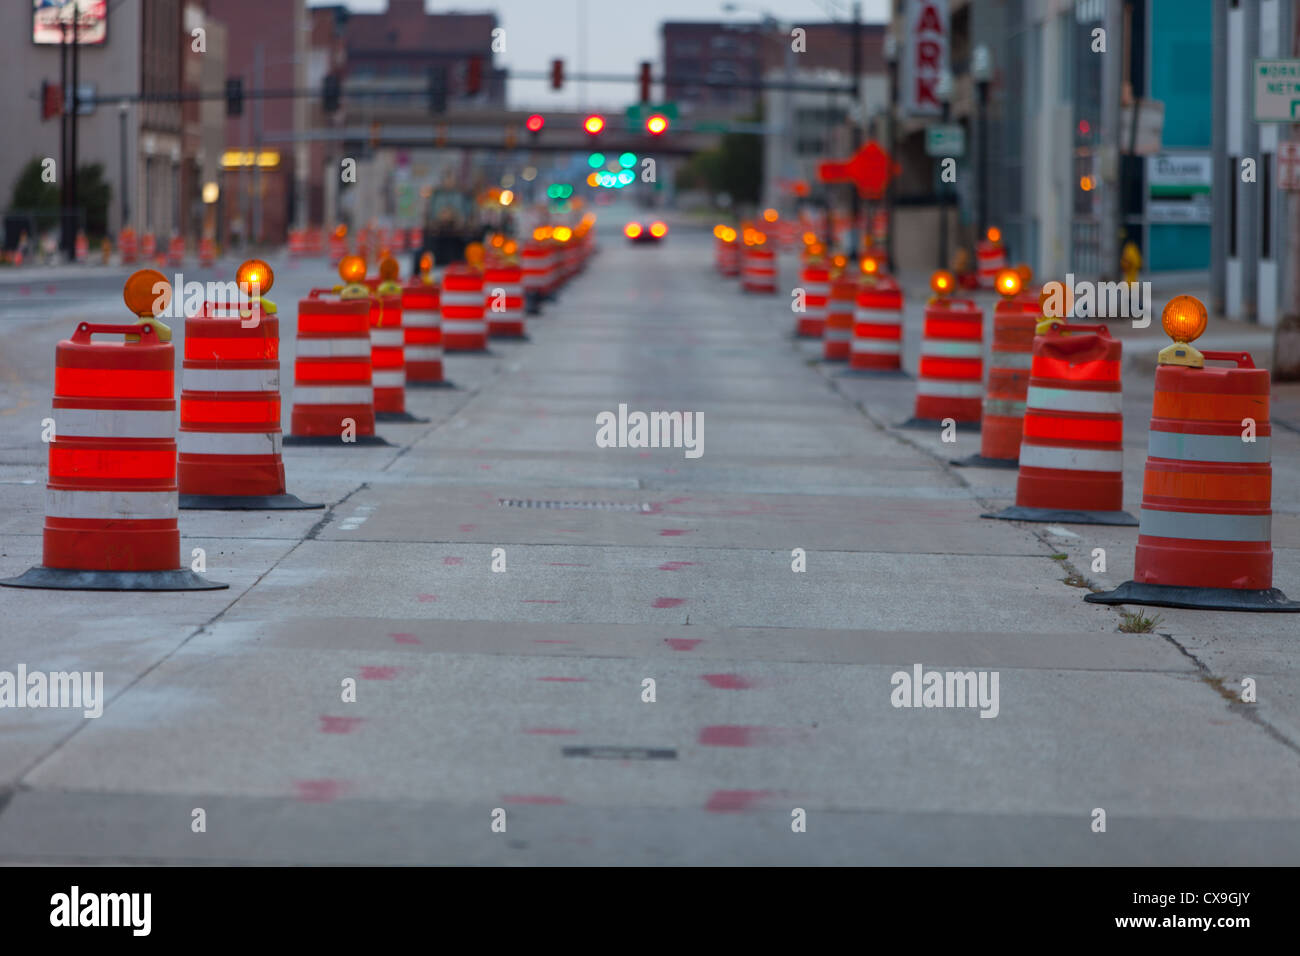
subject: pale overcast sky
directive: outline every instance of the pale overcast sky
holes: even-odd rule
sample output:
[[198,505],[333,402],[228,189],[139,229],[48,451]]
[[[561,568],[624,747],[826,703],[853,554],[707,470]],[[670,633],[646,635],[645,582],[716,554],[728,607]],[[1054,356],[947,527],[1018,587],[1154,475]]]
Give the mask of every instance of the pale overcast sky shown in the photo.
[[[736,4],[742,8],[734,13],[723,13],[723,0],[480,0],[463,0],[454,4],[425,0],[429,12],[495,12],[506,33],[506,51],[496,57],[499,65],[520,70],[548,70],[552,58],[564,58],[567,73],[575,72],[584,64],[580,25],[585,22],[585,69],[590,72],[633,74],[644,59],[659,65],[661,21],[668,20],[729,20],[754,22],[764,12],[796,24],[801,20],[817,22],[851,18],[850,0],[756,0]],[[511,81],[507,94],[512,108],[573,108],[580,105],[581,85],[568,81],[560,93],[551,92],[548,81]],[[618,110],[635,101],[637,94],[633,84],[587,84],[583,105]],[[883,22],[888,14],[888,0],[863,0],[863,22]],[[387,0],[345,0],[347,6],[359,12],[379,12],[387,8]],[[329,5],[335,0],[309,0],[309,6]]]

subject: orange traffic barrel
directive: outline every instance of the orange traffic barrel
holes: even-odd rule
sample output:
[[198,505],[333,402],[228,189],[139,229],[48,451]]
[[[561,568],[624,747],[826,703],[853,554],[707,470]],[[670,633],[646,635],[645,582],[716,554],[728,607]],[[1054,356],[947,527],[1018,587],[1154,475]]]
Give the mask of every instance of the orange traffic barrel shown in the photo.
[[74,240],[74,257],[77,262],[84,262],[88,259],[89,251],[88,239],[84,232],[79,230],[76,234]]
[[851,277],[840,275],[831,280],[823,336],[823,358],[827,361],[847,361],[850,357],[850,345],[852,337],[858,290],[858,283]]
[[307,243],[305,233],[301,230],[291,229],[288,233],[288,249],[290,257],[294,259],[305,257],[307,250]]
[[999,230],[989,229],[987,239],[979,241],[976,246],[977,270],[979,284],[981,288],[991,289],[995,288],[997,276],[1006,266],[1005,248],[1001,244]]
[[523,281],[529,314],[536,314],[539,302],[547,296],[550,284],[551,252],[545,243],[537,240],[532,240],[524,243],[521,256]]
[[[490,338],[526,338],[524,311],[524,291],[522,269],[512,262],[487,266],[484,275],[485,309],[488,322],[488,333]],[[580,249],[575,245],[576,254],[581,255]]]
[[442,336],[440,312],[440,289],[430,280],[414,278],[401,288],[406,358],[406,387],[451,387],[451,383],[444,379]]
[[399,264],[390,255],[380,263],[378,279],[366,280],[372,294],[370,304],[371,337],[375,415],[377,421],[426,421],[408,413],[405,404],[406,366],[402,303],[402,289],[398,280]]
[[956,283],[950,273],[941,270],[932,277],[931,284],[936,294],[927,305],[925,310],[913,417],[899,427],[931,427],[951,418],[959,430],[979,429],[983,388],[983,312],[972,300],[946,298]]
[[215,244],[212,238],[204,237],[199,240],[198,247],[198,258],[200,266],[205,267],[210,267],[214,265],[216,256]]
[[1051,325],[1033,340],[1031,365],[1019,458],[1019,471],[1015,505],[988,517],[1016,520],[1125,525],[1137,525],[1137,521],[1123,509],[1121,343],[1111,337],[1105,325],[1079,326],[1051,320]]
[[[170,291],[161,296],[153,290],[168,285],[160,273],[144,269],[127,280],[124,299],[141,321],[135,324],[79,324],[71,338],[56,345],[53,408],[54,436],[50,443],[42,565],[0,583],[8,586],[79,590],[204,590],[229,586],[209,581],[181,565],[178,520],[177,453],[175,430],[174,352],[168,328],[152,317],[168,304]],[[94,336],[121,335],[125,341],[95,341]]]
[[765,247],[761,244],[745,245],[742,255],[741,284],[741,291],[766,294],[776,293],[777,276],[776,257],[774,251]]
[[341,261],[343,257],[347,255],[347,246],[346,233],[341,233],[337,230],[330,235],[328,242],[328,257],[331,264],[336,264]]
[[336,444],[381,445],[389,444],[375,434],[374,394],[370,336],[370,290],[360,283],[366,272],[365,260],[358,256],[345,256],[338,268],[345,283],[336,295],[332,290],[311,290],[307,299],[300,300],[297,329],[291,434],[283,439],[286,445],[332,445]]
[[[1198,351],[1189,343],[1205,330],[1205,307],[1191,296],[1178,296],[1169,303],[1161,320],[1177,344],[1162,351],[1156,374],[1133,579],[1108,592],[1085,595],[1091,603],[1149,605],[1210,610],[1297,612],[1300,606],[1272,585],[1270,376],[1268,370],[1256,368],[1248,352]],[[1205,367],[1206,360],[1235,362],[1232,368]]]
[[122,265],[134,264],[137,260],[138,248],[138,241],[135,231],[129,226],[123,228],[119,234],[119,249]]
[[417,227],[413,227],[408,230],[408,237],[410,248],[415,249],[420,248],[423,243],[423,230]]
[[177,235],[170,238],[167,257],[169,266],[179,266],[183,265],[186,249],[185,241],[182,236]]
[[819,260],[805,264],[801,272],[801,282],[804,292],[804,312],[800,313],[797,320],[795,333],[797,337],[808,338],[823,338],[826,320],[826,313],[830,292],[830,272]]
[[1017,468],[1032,360],[1032,350],[1036,329],[1042,317],[1038,294],[1024,291],[1022,276],[1010,269],[998,273],[997,288],[1001,296],[995,307],[989,373],[982,409],[980,453],[950,463],[961,466]]
[[156,238],[152,232],[144,234],[140,243],[140,252],[143,259],[147,261],[152,261],[157,253]]
[[282,452],[279,341],[279,325],[274,304],[260,296],[244,296],[248,284],[256,281],[259,293],[270,290],[274,276],[266,263],[251,259],[238,270],[242,302],[205,302],[201,315],[186,319],[178,443],[178,477],[181,509],[232,510],[292,510],[322,508],[323,504],[308,504],[287,492]]
[[442,322],[443,346],[446,351],[475,351],[482,352],[487,350],[487,323],[485,317],[484,276],[482,272],[464,265],[452,265],[444,272],[440,298],[440,311]]
[[853,331],[850,347],[850,369],[855,372],[901,375],[903,300],[902,291],[893,279],[886,277],[873,281],[864,281],[860,287],[856,301]]

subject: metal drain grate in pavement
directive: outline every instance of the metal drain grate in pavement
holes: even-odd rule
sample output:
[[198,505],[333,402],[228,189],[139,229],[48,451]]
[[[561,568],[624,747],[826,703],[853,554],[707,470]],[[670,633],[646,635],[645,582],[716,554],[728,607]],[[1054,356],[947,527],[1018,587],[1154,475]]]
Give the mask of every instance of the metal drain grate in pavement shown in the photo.
[[652,513],[652,507],[647,503],[633,503],[606,501],[572,501],[498,498],[499,506],[517,508],[534,508],[558,510],[590,510],[638,513]]

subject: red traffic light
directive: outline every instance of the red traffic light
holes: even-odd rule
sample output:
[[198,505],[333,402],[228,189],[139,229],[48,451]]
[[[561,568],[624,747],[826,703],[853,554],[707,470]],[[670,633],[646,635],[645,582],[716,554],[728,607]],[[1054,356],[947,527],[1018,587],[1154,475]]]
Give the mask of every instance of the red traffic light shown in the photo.
[[661,114],[653,114],[646,119],[645,126],[646,130],[652,135],[659,135],[666,131],[669,126],[669,122],[667,118]]
[[527,130],[534,133],[538,132],[545,126],[545,118],[539,114],[532,114],[526,119],[525,124]]
[[587,117],[584,123],[584,128],[589,135],[597,135],[604,129],[605,121],[603,117],[599,115],[594,114]]

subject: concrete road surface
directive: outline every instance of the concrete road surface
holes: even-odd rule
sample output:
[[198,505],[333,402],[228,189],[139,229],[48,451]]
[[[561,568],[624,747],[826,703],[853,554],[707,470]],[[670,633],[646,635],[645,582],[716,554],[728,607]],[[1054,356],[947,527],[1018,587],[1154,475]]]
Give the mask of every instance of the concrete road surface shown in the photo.
[[[181,512],[182,554],[205,549],[208,575],[230,590],[173,594],[0,591],[0,671],[102,671],[106,702],[98,719],[67,709],[0,709],[0,862],[643,864],[1300,864],[1300,617],[1160,610],[1154,633],[1121,633],[1121,610],[1085,604],[1086,584],[1108,588],[1131,577],[1137,528],[1020,524],[979,519],[1014,496],[1015,472],[952,468],[947,460],[978,451],[978,435],[894,429],[912,410],[914,381],[855,378],[819,359],[819,344],[792,341],[793,256],[783,258],[780,294],[748,297],[711,268],[711,237],[680,222],[660,247],[620,242],[621,218],[603,218],[601,254],[530,326],[531,342],[493,342],[490,356],[449,356],[454,390],[409,392],[409,406],[428,423],[380,425],[393,447],[286,448],[289,491],[329,505],[323,512]],[[0,276],[0,578],[40,563],[45,467],[40,420],[48,415],[54,345],[82,318],[125,321],[119,269]],[[1300,392],[1277,389],[1273,440],[1275,584],[1300,599]],[[627,409],[702,415],[702,449],[597,447],[597,415]],[[1138,509],[1156,340],[1146,333],[1126,362],[1126,508]],[[975,671],[987,694],[976,707],[897,707],[895,673]],[[299,296],[330,279],[323,263],[282,263],[272,295],[292,331]],[[914,295],[908,305],[908,364],[914,368],[922,305]],[[286,431],[294,342],[283,346]],[[234,262],[186,278],[229,278]],[[1240,701],[1244,678],[1256,682],[1257,703]],[[1095,548],[1105,549],[1106,571],[1093,571]]]

